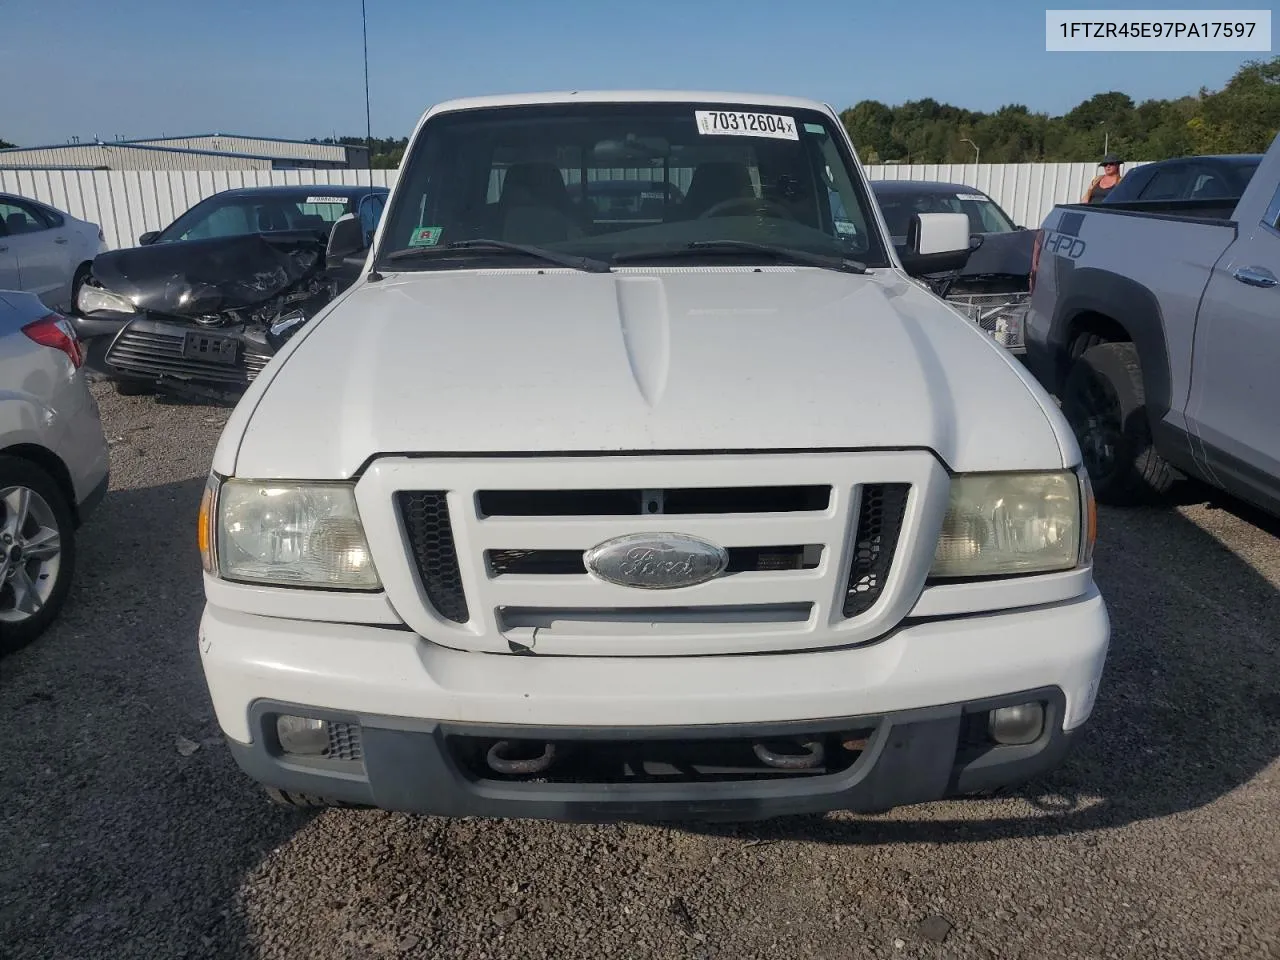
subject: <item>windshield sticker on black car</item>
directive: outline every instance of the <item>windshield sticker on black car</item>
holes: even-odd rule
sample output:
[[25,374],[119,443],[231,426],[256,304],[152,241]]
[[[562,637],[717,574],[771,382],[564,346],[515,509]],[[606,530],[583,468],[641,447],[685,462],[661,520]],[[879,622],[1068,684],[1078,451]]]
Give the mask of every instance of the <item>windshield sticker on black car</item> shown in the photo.
[[437,245],[442,232],[442,227],[435,226],[416,227],[408,243],[409,247],[432,246]]
[[320,204],[331,203],[344,204],[347,202],[345,198],[339,197],[315,196],[307,197],[305,202],[309,204]]
[[981,194],[975,194],[970,193],[966,194],[957,194],[956,199],[963,201],[978,201],[980,202],[985,201],[989,198]]
[[723,135],[754,136],[793,140],[799,139],[794,119],[786,116],[758,113],[715,111],[695,111],[695,117],[699,132],[705,135]]

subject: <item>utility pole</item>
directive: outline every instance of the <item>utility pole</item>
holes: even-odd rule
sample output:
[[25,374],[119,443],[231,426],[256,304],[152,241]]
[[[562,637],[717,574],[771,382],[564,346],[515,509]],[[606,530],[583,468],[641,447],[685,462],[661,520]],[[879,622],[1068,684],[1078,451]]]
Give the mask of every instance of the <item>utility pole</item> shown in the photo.
[[976,143],[970,139],[962,137],[960,142],[969,143],[975,149],[975,165],[979,164],[980,156],[980,149]]

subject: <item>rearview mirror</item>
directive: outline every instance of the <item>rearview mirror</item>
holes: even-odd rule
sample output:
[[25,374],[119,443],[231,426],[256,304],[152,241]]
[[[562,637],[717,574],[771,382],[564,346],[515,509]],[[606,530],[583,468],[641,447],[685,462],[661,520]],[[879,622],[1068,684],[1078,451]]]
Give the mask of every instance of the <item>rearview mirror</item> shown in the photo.
[[148,231],[141,234],[138,239],[139,245],[151,245],[158,237],[161,231]]
[[914,276],[958,270],[964,266],[972,252],[969,217],[961,213],[914,213],[909,223],[905,248],[900,253],[900,259],[905,270]]

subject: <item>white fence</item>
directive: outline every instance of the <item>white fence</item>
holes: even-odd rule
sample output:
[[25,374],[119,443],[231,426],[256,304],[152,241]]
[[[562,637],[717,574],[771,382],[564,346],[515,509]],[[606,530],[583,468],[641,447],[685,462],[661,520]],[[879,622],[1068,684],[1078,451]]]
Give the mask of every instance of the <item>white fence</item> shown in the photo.
[[[278,171],[246,170],[190,171],[137,170],[92,171],[74,170],[0,170],[0,191],[31,197],[101,225],[110,249],[133,245],[141,233],[162,228],[199,200],[230,187],[282,184],[368,183],[390,187],[396,176],[395,170],[300,170]],[[872,165],[866,168],[870,179],[904,179],[955,182],[975,187],[991,195],[1019,225],[1037,227],[1055,203],[1077,202],[1097,168],[1091,163],[1047,163],[1039,164]]]

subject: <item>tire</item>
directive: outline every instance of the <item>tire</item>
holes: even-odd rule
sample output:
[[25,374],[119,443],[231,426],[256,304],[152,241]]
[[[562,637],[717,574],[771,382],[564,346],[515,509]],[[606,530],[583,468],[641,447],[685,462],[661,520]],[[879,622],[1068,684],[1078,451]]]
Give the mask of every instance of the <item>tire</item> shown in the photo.
[[320,809],[346,806],[340,802],[317,796],[283,791],[273,787],[265,787],[265,791],[273,804],[280,807],[297,810]]
[[1103,339],[1100,335],[1091,333],[1083,333],[1076,337],[1071,345],[1069,356],[1072,361],[1076,360],[1085,352],[1095,346],[1102,343]]
[[156,391],[155,386],[148,381],[136,380],[113,380],[114,391],[120,396],[129,397],[153,395]]
[[[10,653],[29,644],[42,634],[57,616],[65,603],[73,580],[76,554],[75,523],[70,503],[56,481],[43,470],[26,459],[0,455],[0,557],[0,652]],[[46,543],[41,557],[32,558],[31,545],[39,541]],[[56,543],[53,553],[47,556],[49,539]]]
[[1181,475],[1155,451],[1145,407],[1145,394],[1136,347],[1131,343],[1102,343],[1086,349],[1072,364],[1063,389],[1062,409],[1075,434],[1098,502],[1111,505],[1130,506],[1155,502],[1163,498]]

